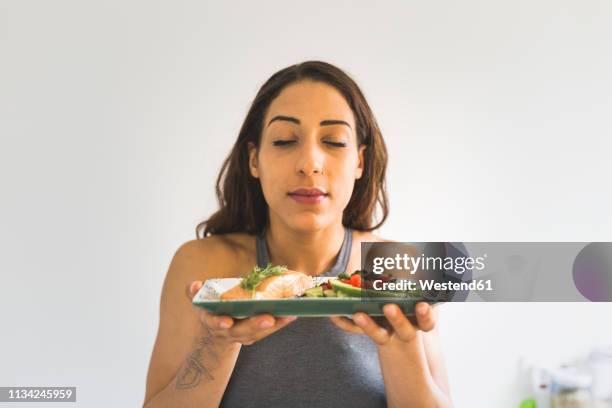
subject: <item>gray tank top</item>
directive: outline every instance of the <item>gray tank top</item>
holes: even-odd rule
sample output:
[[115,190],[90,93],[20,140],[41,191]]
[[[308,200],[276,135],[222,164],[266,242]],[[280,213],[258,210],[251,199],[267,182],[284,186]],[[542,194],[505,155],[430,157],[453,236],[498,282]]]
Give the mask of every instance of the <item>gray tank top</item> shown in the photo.
[[[365,335],[348,333],[338,328],[326,317],[298,317],[298,319],[279,331],[249,346],[243,346],[223,397],[220,406],[242,408],[255,407],[310,408],[347,406],[353,408],[365,408],[386,407],[386,397],[375,344]],[[346,227],[343,243],[333,267],[320,276],[335,276],[346,271],[352,245],[352,230]],[[267,265],[269,258],[264,231],[256,237],[257,262],[262,268]]]

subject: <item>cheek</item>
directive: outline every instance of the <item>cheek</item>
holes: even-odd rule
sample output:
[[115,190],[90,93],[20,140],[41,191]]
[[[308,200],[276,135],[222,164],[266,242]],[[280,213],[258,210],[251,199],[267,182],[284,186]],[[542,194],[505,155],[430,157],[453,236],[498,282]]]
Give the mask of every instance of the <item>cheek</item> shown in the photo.
[[345,177],[340,188],[342,192],[342,195],[343,203],[347,205],[351,197],[354,187],[355,179],[352,177]]
[[333,178],[335,190],[338,198],[342,205],[348,204],[354,188],[355,180],[355,172],[356,164],[351,161],[347,161],[346,163],[342,163],[342,165],[338,168],[336,173]]
[[259,159],[260,164],[258,169],[259,175],[259,180],[265,197],[267,202],[276,198],[282,190],[282,186],[284,185],[284,179],[287,175],[286,165],[280,161],[266,155],[262,152]]

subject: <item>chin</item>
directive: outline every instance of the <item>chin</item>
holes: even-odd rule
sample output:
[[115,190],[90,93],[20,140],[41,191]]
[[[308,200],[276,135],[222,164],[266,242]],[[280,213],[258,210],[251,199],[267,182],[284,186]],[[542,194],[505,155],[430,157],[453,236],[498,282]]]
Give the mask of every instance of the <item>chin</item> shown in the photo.
[[287,224],[293,229],[306,232],[315,231],[319,230],[328,226],[331,221],[331,217],[327,215],[311,213],[301,213],[303,214],[298,214],[288,217]]

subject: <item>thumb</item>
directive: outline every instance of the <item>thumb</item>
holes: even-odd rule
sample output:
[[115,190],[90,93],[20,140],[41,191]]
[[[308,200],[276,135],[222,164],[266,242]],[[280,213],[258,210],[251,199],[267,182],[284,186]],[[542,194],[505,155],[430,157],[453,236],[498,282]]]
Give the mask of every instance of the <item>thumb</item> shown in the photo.
[[188,299],[191,301],[199,290],[200,290],[203,285],[203,281],[192,281],[191,283],[187,285],[185,289],[185,293]]

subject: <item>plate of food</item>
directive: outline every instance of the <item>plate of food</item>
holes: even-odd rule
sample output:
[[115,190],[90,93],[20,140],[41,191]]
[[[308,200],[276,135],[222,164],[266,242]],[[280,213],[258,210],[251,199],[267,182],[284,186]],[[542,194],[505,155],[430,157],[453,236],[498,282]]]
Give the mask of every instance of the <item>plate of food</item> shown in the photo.
[[438,301],[428,298],[418,290],[380,290],[383,282],[395,284],[396,287],[403,287],[396,278],[386,275],[375,275],[365,271],[357,270],[350,274],[343,273],[335,277],[314,277],[300,272],[289,270],[285,266],[269,264],[264,268],[256,266],[242,278],[207,279],[193,299],[193,304],[216,314],[227,315],[238,318],[247,317],[263,313],[269,313],[276,316],[298,316],[307,317],[341,315],[348,316],[358,312],[364,312],[372,316],[383,316],[382,307],[388,303],[397,304],[406,315],[413,315],[415,306],[418,302],[425,301],[432,304]]

